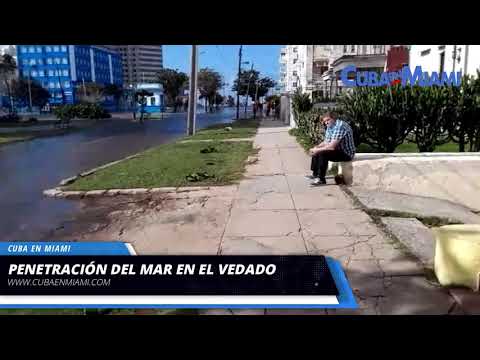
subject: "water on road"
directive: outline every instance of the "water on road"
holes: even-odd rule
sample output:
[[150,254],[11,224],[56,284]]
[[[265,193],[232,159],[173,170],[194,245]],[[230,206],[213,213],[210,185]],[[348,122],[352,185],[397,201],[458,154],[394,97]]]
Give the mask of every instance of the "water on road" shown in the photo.
[[[100,165],[117,160],[159,144],[169,142],[185,135],[186,129],[186,113],[167,114],[163,120],[150,120],[142,124],[125,119],[114,119],[103,121],[94,127],[60,136],[36,139],[29,141],[0,146],[0,174],[1,178],[0,197],[0,241],[32,241],[45,239],[51,231],[62,223],[73,219],[79,210],[78,202],[66,200],[48,198],[42,195],[43,190],[57,186],[61,180]],[[235,115],[234,109],[227,109],[211,114],[197,113],[197,130],[213,124],[231,121]]]

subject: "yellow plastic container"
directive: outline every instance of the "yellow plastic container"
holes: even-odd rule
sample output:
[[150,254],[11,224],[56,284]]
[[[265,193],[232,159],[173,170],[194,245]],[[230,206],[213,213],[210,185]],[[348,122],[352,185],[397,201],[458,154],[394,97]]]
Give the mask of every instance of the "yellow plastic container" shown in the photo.
[[432,229],[436,237],[436,243],[434,265],[436,275],[441,285],[446,286],[464,286],[476,291],[480,291],[480,225],[465,224],[463,225],[448,225]]

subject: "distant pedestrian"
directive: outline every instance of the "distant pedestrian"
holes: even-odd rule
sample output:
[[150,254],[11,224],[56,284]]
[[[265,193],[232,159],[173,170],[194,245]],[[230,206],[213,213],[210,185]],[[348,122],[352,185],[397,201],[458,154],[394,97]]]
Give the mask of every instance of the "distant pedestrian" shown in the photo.
[[266,113],[266,117],[269,117],[270,116],[271,106],[272,106],[271,101],[269,101],[267,102]]

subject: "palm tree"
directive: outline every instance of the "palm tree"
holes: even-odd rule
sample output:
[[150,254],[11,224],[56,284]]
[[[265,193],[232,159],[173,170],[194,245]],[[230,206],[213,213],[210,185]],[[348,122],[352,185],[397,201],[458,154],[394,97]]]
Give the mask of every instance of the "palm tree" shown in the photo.
[[7,94],[10,100],[11,107],[9,112],[14,113],[14,106],[10,82],[12,74],[14,73],[17,67],[16,63],[13,57],[8,54],[4,54],[0,59],[0,75],[7,91]]

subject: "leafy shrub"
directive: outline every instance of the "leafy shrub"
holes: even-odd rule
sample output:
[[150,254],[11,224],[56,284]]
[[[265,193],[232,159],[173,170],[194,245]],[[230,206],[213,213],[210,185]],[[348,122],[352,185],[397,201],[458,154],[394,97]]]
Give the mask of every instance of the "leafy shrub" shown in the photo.
[[325,112],[325,110],[317,109],[312,109],[306,112],[302,112],[298,113],[297,120],[297,125],[300,131],[309,139],[311,143],[316,144],[323,141],[325,130],[324,126],[321,124],[321,120],[322,116]]
[[55,107],[53,110],[54,115],[60,120],[64,122],[68,122],[76,116],[76,112],[75,107],[74,105],[63,105],[61,106]]
[[358,133],[360,142],[368,145],[376,151],[385,152],[393,152],[397,146],[403,143],[406,139],[417,144],[419,151],[424,152],[432,152],[437,145],[441,145],[453,138],[458,142],[469,140],[474,144],[476,138],[480,146],[480,125],[478,120],[480,116],[480,82],[476,80],[478,85],[464,81],[462,87],[444,86],[421,87],[417,85],[403,87],[399,84],[391,87],[356,88],[341,97],[340,107]]
[[[433,152],[436,146],[444,144],[452,139],[459,143],[460,152],[464,149],[466,144],[470,143],[470,151],[480,151],[480,71],[477,78],[465,77],[460,88],[451,86],[441,86],[421,87],[417,85],[403,87],[399,84],[386,87],[357,87],[342,94],[334,109],[342,120],[346,120],[353,129],[355,145],[363,144],[377,152],[394,152],[396,148],[407,140],[416,143],[420,152]],[[297,90],[292,99],[292,106],[296,122],[303,138],[309,139],[305,143],[316,143],[322,139],[322,129],[319,121],[323,112],[330,109],[312,109],[309,97]]]
[[433,152],[436,146],[446,143],[450,140],[450,136],[447,131],[448,126],[455,121],[456,109],[456,105],[458,102],[458,92],[454,87],[448,86],[440,86],[424,87],[415,86],[411,87],[406,87],[404,91],[409,95],[407,105],[404,111],[403,118],[405,122],[410,122],[413,126],[414,140],[420,152]]
[[9,114],[8,114],[1,116],[0,117],[0,122],[7,123],[15,123],[19,121],[20,119],[20,118],[17,114],[13,113]]
[[95,119],[110,118],[111,116],[103,107],[97,104],[82,103],[74,105],[65,105],[57,107],[54,111],[54,114],[61,120],[69,120],[74,118],[89,119]]
[[347,121],[349,121],[356,134],[357,141],[357,145],[362,142],[367,144],[377,151],[390,153],[394,151],[397,146],[403,143],[406,137],[412,129],[412,124],[411,119],[405,119],[403,115],[408,105],[408,93],[399,85],[389,87],[358,87],[349,92],[344,93],[339,102],[339,106]]
[[465,151],[466,145],[469,144],[469,151],[480,151],[480,71],[477,71],[477,77],[465,76],[462,80],[462,84],[457,93],[457,97],[455,119],[449,124],[448,131],[453,141],[459,143],[459,151]]
[[303,93],[301,88],[298,88],[293,95],[292,100],[292,106],[295,117],[296,119],[298,115],[304,112],[306,112],[312,109],[313,105],[308,94],[304,93]]

